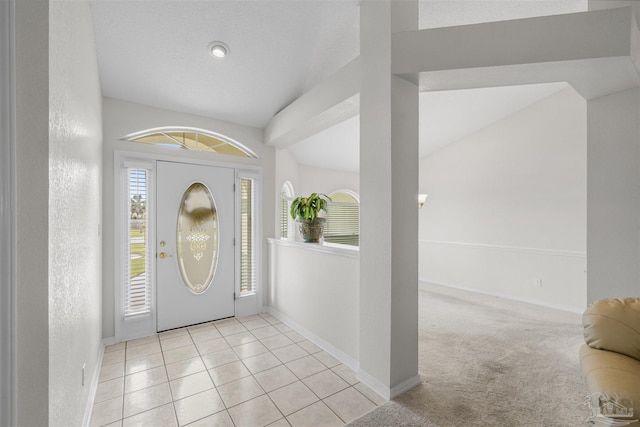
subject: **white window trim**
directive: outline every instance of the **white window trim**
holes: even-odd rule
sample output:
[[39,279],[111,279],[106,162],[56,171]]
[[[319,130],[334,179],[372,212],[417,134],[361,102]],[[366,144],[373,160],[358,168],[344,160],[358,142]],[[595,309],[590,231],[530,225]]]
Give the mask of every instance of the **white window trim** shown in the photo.
[[[155,209],[154,164],[150,163],[124,162],[123,167],[125,183],[123,191],[128,199],[130,192],[129,185],[130,178],[127,171],[131,169],[146,170],[147,174],[146,178],[147,182],[147,204],[146,208],[147,222],[147,258],[148,276],[152,279],[149,285],[150,299],[149,311],[127,315],[123,313],[125,321],[138,320],[151,316],[155,312],[154,301],[155,302],[153,285],[155,278],[155,216]],[[123,209],[124,216],[123,221],[124,228],[122,238],[126,240],[123,241],[123,255],[129,254],[129,249],[130,242],[127,240],[129,232],[129,211]],[[123,261],[128,257],[123,257],[120,264],[123,268]],[[120,280],[123,280],[124,274],[121,274]],[[124,303],[124,297],[119,302]],[[129,206],[127,199],[126,206]],[[120,290],[123,291],[123,285]],[[125,202],[123,199],[123,206]],[[122,311],[124,312],[124,306]]]
[[[149,192],[153,205],[155,201],[155,160],[136,155],[132,156],[124,155],[116,152],[114,160],[114,228],[115,232],[114,241],[114,260],[115,264],[114,287],[114,309],[116,342],[148,335],[156,332],[155,280],[151,285],[151,312],[132,316],[124,316],[124,300],[122,279],[124,275],[124,267],[123,263],[125,247],[128,243],[125,238],[128,226],[127,209],[128,204],[124,198],[127,193],[128,183],[127,168],[139,168],[149,170]],[[150,231],[149,246],[154,255],[155,222],[153,206],[148,216],[148,226]],[[152,277],[156,277],[156,260],[153,254],[150,265]]]
[[[253,167],[240,163],[195,159],[188,157],[180,157],[154,153],[147,153],[132,151],[114,150],[114,192],[113,196],[114,204],[114,260],[115,264],[114,275],[114,298],[115,342],[150,335],[156,333],[156,282],[152,283],[152,317],[130,319],[125,323],[122,313],[122,294],[121,289],[122,265],[122,238],[123,234],[122,227],[127,226],[123,222],[122,189],[124,185],[122,181],[124,177],[123,164],[140,166],[152,164],[153,168],[151,190],[155,196],[155,166],[157,161],[167,161],[208,166],[234,168],[236,172],[236,187],[239,187],[239,177],[251,178],[256,180],[256,202],[255,209],[258,214],[256,221],[256,293],[237,298],[235,302],[235,316],[241,316],[260,312],[262,310],[263,248],[265,241],[262,234],[262,167],[258,166]],[[152,267],[153,274],[156,278],[156,258],[153,256]],[[152,218],[153,235],[155,239],[156,228],[155,218]],[[236,221],[236,239],[239,238],[239,221]],[[239,277],[235,285],[239,291]],[[236,196],[236,203],[239,204],[239,196]]]
[[[330,198],[337,193],[343,193],[348,195],[354,198],[360,208],[360,198],[359,194],[352,190],[346,189],[339,189],[330,193],[329,196]],[[348,248],[352,248],[354,247],[359,249],[359,246],[354,246],[340,243],[322,242],[327,246],[339,248],[345,247]],[[333,203],[340,204],[342,202],[329,202],[329,206]]]
[[0,425],[15,425],[16,418],[15,403],[16,405],[15,348],[15,277],[14,254],[16,249],[15,240],[15,175],[15,68],[15,47],[14,43],[15,7],[14,0],[0,2],[0,77],[0,133],[0,204],[0,342],[4,343],[0,348]]
[[[287,234],[287,239],[292,240],[295,238],[295,221],[290,216],[289,209],[290,211],[291,203],[295,196],[295,191],[292,183],[287,180],[282,184],[280,194],[284,187],[287,199],[287,209],[285,213],[287,220],[287,225],[288,229]],[[280,217],[278,214],[278,230],[280,230]],[[279,193],[279,202],[281,197]],[[277,204],[280,206],[280,203]],[[282,238],[282,236],[279,237]]]
[[200,128],[183,126],[175,126],[171,127],[161,127],[153,128],[129,134],[121,139],[131,142],[136,142],[135,139],[156,133],[183,132],[194,132],[192,133],[207,135],[225,142],[242,151],[250,158],[255,159],[259,159],[258,155],[252,150],[245,145],[232,138],[231,138],[219,133]]
[[329,197],[337,193],[344,193],[349,195],[355,199],[358,204],[360,204],[360,198],[359,194],[352,190],[346,189],[339,189],[334,191],[329,194]]
[[240,179],[250,179],[254,180],[254,211],[256,214],[254,217],[254,228],[255,268],[255,292],[240,294],[240,252],[241,246],[239,242],[241,236],[240,231],[241,227],[240,220],[236,221],[235,240],[236,238],[236,258],[238,261],[236,269],[235,291],[236,293],[236,305],[235,309],[237,317],[252,313],[260,312],[262,308],[262,248],[263,244],[262,231],[262,190],[261,173],[259,170],[238,168],[236,171],[236,210],[238,219],[241,207],[240,186]]

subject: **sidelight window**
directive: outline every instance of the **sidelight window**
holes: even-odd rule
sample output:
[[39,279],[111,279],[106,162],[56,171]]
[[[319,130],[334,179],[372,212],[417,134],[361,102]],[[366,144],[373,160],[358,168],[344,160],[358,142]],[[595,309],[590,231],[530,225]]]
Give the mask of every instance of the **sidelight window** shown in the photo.
[[256,261],[255,214],[256,180],[249,178],[241,178],[240,181],[240,294],[252,293],[256,291]]
[[292,238],[294,235],[293,223],[289,215],[290,206],[295,194],[292,185],[289,181],[286,181],[281,188],[280,197],[280,210],[279,214],[280,219],[279,223],[280,227],[280,238],[285,239]]
[[124,278],[124,299],[123,304],[125,317],[148,313],[151,309],[151,278],[150,233],[149,220],[150,216],[149,183],[150,170],[142,168],[127,168],[126,197],[127,197],[126,210],[127,221],[125,243]]

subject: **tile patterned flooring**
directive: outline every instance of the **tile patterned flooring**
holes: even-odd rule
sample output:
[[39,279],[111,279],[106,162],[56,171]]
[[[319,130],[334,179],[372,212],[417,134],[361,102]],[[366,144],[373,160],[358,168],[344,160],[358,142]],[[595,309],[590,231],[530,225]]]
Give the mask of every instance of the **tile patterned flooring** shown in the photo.
[[232,318],[165,332],[158,335],[124,342],[106,348],[93,407],[91,426],[127,427],[134,426],[168,427],[173,426],[247,426],[251,427],[268,426],[341,426],[363,415],[384,402],[382,398],[355,378],[355,373],[329,354],[269,314],[260,314],[241,318]]

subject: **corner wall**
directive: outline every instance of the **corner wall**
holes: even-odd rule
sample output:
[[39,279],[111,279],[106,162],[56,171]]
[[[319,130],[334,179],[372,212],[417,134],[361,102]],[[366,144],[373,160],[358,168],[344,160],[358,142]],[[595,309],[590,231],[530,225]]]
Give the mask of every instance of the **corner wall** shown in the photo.
[[588,197],[588,264],[589,270],[588,303],[604,298],[636,297],[640,295],[640,232],[640,128],[637,120],[640,116],[640,89],[636,88],[615,93],[588,101],[588,178],[589,182]]
[[[49,20],[49,72],[49,120],[49,413],[49,426],[82,426],[87,403],[90,398],[92,377],[97,367],[101,347],[102,241],[100,234],[102,215],[102,99],[89,1],[55,1],[50,3]],[[82,366],[86,364],[83,385]]]
[[[568,88],[436,152],[421,160],[420,193],[430,194],[420,213],[420,280],[484,292],[574,311],[584,310],[586,304],[586,102],[572,88]],[[537,286],[536,279],[541,279],[541,286]]]

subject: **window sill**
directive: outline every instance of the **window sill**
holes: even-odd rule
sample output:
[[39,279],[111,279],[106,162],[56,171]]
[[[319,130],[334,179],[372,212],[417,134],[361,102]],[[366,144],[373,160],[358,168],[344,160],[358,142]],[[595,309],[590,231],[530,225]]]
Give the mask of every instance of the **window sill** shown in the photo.
[[149,311],[146,311],[138,313],[125,315],[124,314],[124,318],[125,322],[136,321],[143,320],[147,319],[151,317],[151,312]]
[[293,240],[272,238],[268,238],[268,243],[271,245],[290,247],[294,247],[306,250],[319,252],[355,258],[359,258],[359,247],[328,243],[306,243]]
[[248,292],[240,293],[237,295],[237,299],[242,299],[250,297],[254,297],[258,294],[257,293],[256,291],[252,291]]

